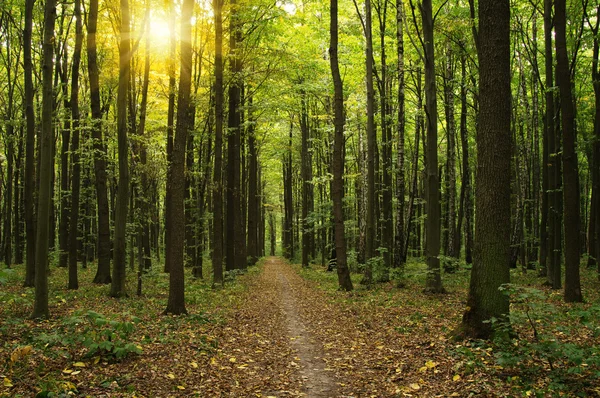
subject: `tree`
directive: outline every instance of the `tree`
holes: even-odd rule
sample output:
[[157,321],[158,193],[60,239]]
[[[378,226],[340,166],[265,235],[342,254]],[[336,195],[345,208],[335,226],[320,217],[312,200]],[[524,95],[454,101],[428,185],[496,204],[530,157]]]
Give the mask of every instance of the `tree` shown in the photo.
[[125,277],[126,267],[126,229],[129,198],[129,179],[127,127],[127,103],[128,87],[130,76],[130,17],[128,0],[120,0],[121,18],[119,56],[119,79],[117,99],[117,128],[118,150],[118,164],[119,174],[117,200],[115,217],[114,240],[113,271],[110,294],[113,297],[121,297],[126,295]]
[[52,176],[52,164],[53,160],[52,149],[54,138],[52,122],[53,94],[53,79],[54,53],[53,49],[54,39],[54,29],[56,12],[55,5],[55,0],[47,0],[44,9],[43,61],[42,74],[42,120],[41,137],[40,169],[39,173],[40,183],[38,194],[37,227],[35,263],[35,297],[32,318],[49,318],[48,297],[48,276],[47,271],[48,265],[50,200]]
[[103,141],[102,126],[102,112],[100,99],[99,74],[96,38],[98,11],[98,0],[90,0],[87,28],[87,52],[91,115],[91,133],[93,141],[94,159],[95,188],[97,201],[98,249],[97,271],[93,282],[99,284],[111,284],[110,259],[111,252],[110,229],[110,219],[107,189],[106,160],[106,148]]
[[185,0],[182,7],[181,34],[180,76],[177,106],[177,118],[172,160],[169,166],[168,175],[171,191],[171,200],[166,204],[172,208],[170,213],[172,217],[166,248],[166,261],[171,262],[164,267],[169,270],[169,299],[164,313],[178,315],[187,313],[184,296],[184,263],[185,222],[184,199],[185,171],[185,163],[186,147],[189,127],[189,116],[191,85],[192,61],[192,43],[191,24],[194,8],[194,0]]
[[80,0],[75,0],[74,11],[76,22],[76,38],[72,64],[71,83],[71,93],[70,100],[71,104],[72,132],[71,152],[72,160],[72,193],[70,218],[68,266],[69,272],[69,276],[68,289],[78,289],[77,263],[78,257],[78,227],[79,207],[81,176],[81,169],[79,147],[80,128],[79,93],[79,70],[80,66],[83,37],[83,26]]
[[440,250],[440,209],[437,140],[437,100],[436,96],[434,35],[433,26],[434,22],[433,18],[431,0],[424,0],[421,4],[421,11],[423,31],[423,45],[425,65],[425,84],[426,102],[425,106],[426,122],[426,188],[427,217],[426,222],[426,253],[428,269],[425,291],[432,293],[442,293],[446,290],[442,286],[440,271],[440,262],[439,258]]
[[579,243],[580,235],[580,229],[579,174],[576,147],[575,109],[571,86],[570,64],[567,52],[566,31],[566,0],[555,0],[556,55],[557,59],[556,75],[560,93],[561,122],[563,135],[563,153],[562,157],[563,173],[564,221],[565,253],[565,281],[564,298],[566,302],[583,302],[580,284],[579,262],[580,247]]
[[353,289],[352,283],[347,265],[346,242],[344,226],[343,205],[344,184],[343,179],[343,169],[344,159],[343,155],[344,133],[344,117],[343,94],[343,87],[339,69],[338,58],[338,0],[330,0],[330,46],[329,50],[330,60],[330,65],[334,86],[334,144],[332,164],[333,177],[332,192],[335,232],[335,243],[337,258],[337,269],[339,288],[348,292]]
[[501,285],[509,282],[510,216],[510,161],[511,139],[510,38],[510,2],[506,0],[479,0],[479,43],[478,47],[479,65],[479,99],[480,103],[478,128],[476,137],[478,154],[475,193],[476,209],[474,255],[466,310],[458,332],[466,337],[481,338],[489,338],[493,333],[490,318],[500,318],[509,314],[509,298],[499,290]]
[[215,115],[215,140],[213,180],[213,237],[212,241],[213,251],[212,255],[213,273],[213,286],[224,285],[222,268],[223,258],[223,218],[222,203],[223,199],[222,174],[222,150],[223,144],[222,140],[224,113],[223,112],[223,69],[222,46],[223,37],[222,20],[222,12],[223,0],[213,0],[213,5],[215,24],[215,62],[214,66],[215,80],[215,105],[214,109]]
[[34,0],[26,0],[25,5],[25,25],[23,34],[24,68],[25,104],[26,131],[24,201],[25,213],[26,235],[26,275],[24,285],[26,287],[33,287],[35,284],[35,272],[36,268],[35,264],[36,248],[35,241],[36,237],[34,192],[35,188],[35,123],[34,100],[33,73],[32,50],[32,33]]

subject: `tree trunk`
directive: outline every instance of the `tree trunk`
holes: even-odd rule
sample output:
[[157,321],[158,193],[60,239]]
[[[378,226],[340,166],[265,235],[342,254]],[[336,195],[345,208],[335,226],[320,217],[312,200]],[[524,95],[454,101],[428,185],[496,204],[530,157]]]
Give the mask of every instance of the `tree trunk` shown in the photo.
[[[376,186],[375,163],[377,139],[375,125],[375,96],[373,84],[373,50],[372,33],[371,0],[365,0],[365,48],[366,70],[367,120],[366,134],[367,138],[367,185],[366,222],[366,240],[365,269],[363,279],[361,283],[368,286],[372,283],[373,279],[372,258],[376,257],[376,248],[375,244],[377,231],[376,226]],[[336,228],[336,243],[338,238]],[[338,254],[338,265],[339,263],[339,252]],[[334,162],[337,161],[334,156]]]
[[24,58],[25,113],[26,121],[25,168],[24,198],[26,233],[26,273],[24,287],[33,287],[35,284],[36,229],[34,196],[35,184],[35,124],[34,101],[33,73],[32,50],[32,37],[33,11],[35,0],[26,0],[25,5],[25,25],[23,34],[24,40],[23,46]]
[[564,219],[565,269],[565,283],[564,298],[566,302],[582,302],[583,298],[580,285],[579,259],[580,251],[579,239],[580,235],[580,220],[579,179],[576,146],[575,111],[571,86],[571,78],[566,39],[566,0],[555,0],[556,53],[557,59],[557,82],[559,87],[560,95],[563,137],[563,152],[562,156],[563,174]]
[[343,154],[344,136],[344,116],[343,93],[343,86],[340,74],[338,60],[338,0],[330,0],[330,46],[329,50],[330,60],[330,65],[334,86],[334,127],[335,131],[334,136],[333,159],[332,169],[333,173],[332,192],[335,233],[335,245],[337,257],[337,269],[339,288],[348,292],[353,289],[352,283],[347,265],[346,245],[343,208],[344,183],[343,178],[344,158]]
[[117,129],[118,151],[118,164],[119,174],[114,233],[113,274],[110,293],[111,297],[121,297],[126,295],[125,279],[126,275],[126,230],[129,196],[129,179],[127,127],[127,103],[128,87],[130,76],[130,20],[128,0],[120,0],[121,18],[119,55],[119,77],[117,101]]
[[213,6],[215,22],[215,129],[215,139],[213,181],[213,240],[212,244],[213,286],[223,285],[223,272],[222,268],[223,258],[223,218],[222,203],[223,199],[222,170],[223,165],[222,156],[222,149],[223,145],[222,140],[224,115],[223,110],[223,69],[222,46],[223,37],[222,22],[222,12],[223,0],[213,0]]
[[475,197],[477,214],[476,223],[474,259],[466,311],[463,316],[460,333],[472,338],[489,338],[493,333],[492,325],[488,322],[491,317],[500,318],[509,314],[509,298],[498,289],[501,285],[509,282],[510,277],[508,264],[510,239],[510,155],[511,148],[510,125],[511,120],[510,57],[510,5],[508,0],[479,0],[479,32],[480,110],[477,137],[477,168]]
[[393,259],[393,266],[396,268],[402,268],[406,262],[405,249],[406,226],[405,219],[405,172],[404,168],[405,146],[405,99],[404,56],[404,46],[403,33],[404,15],[403,0],[396,0],[396,26],[397,48],[397,63],[398,85],[397,99],[398,103],[398,114],[397,119],[398,131],[396,185],[397,183],[396,194],[397,201],[396,208],[396,223],[395,227],[396,231]]
[[257,260],[260,255],[258,246],[259,240],[259,234],[260,198],[258,192],[259,187],[258,172],[258,155],[256,146],[255,127],[255,121],[253,115],[253,100],[251,95],[248,100],[249,114],[248,119],[248,150],[249,154],[248,179],[248,195],[247,236],[247,247],[250,266],[256,264]]
[[39,174],[40,180],[38,195],[37,228],[35,262],[36,266],[35,273],[35,297],[32,318],[49,318],[48,297],[48,275],[47,270],[48,264],[50,198],[52,177],[51,173],[53,160],[52,152],[54,139],[52,122],[53,116],[53,58],[54,30],[56,11],[56,5],[55,0],[47,0],[44,9],[43,63],[42,72],[42,118],[40,164]]
[[433,16],[431,0],[423,0],[421,7],[424,45],[425,67],[425,83],[426,103],[425,108],[427,132],[426,149],[426,182],[427,186],[426,193],[427,214],[426,223],[426,253],[428,269],[425,291],[432,293],[441,293],[445,292],[441,281],[439,256],[440,252],[440,200],[438,168],[437,137],[437,109],[434,44]]
[[71,101],[72,133],[71,151],[72,175],[72,185],[69,233],[69,254],[68,271],[69,275],[68,286],[69,289],[78,289],[77,261],[78,259],[78,225],[80,193],[81,177],[81,169],[79,147],[79,139],[80,135],[79,122],[80,113],[79,108],[79,73],[83,36],[83,26],[80,0],[75,0],[74,11],[76,22],[76,29],[75,46],[73,54],[71,78],[72,77],[70,103]]
[[185,233],[185,209],[184,202],[186,145],[188,140],[189,120],[192,63],[191,22],[194,11],[194,0],[185,0],[182,6],[181,31],[180,35],[181,39],[180,72],[179,89],[177,105],[177,118],[172,159],[168,172],[168,177],[171,182],[171,200],[166,204],[171,207],[171,230],[168,235],[166,250],[166,260],[170,263],[165,266],[169,271],[169,298],[164,314],[171,314],[178,315],[187,313],[184,296],[184,255]]

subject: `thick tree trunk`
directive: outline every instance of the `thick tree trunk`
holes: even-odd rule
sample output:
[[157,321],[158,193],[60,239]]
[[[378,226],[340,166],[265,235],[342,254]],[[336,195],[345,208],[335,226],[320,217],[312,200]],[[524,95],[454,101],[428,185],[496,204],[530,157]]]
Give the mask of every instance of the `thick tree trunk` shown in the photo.
[[185,233],[185,211],[184,200],[185,178],[185,165],[186,149],[190,118],[189,118],[192,64],[191,22],[194,11],[194,0],[185,0],[182,6],[181,31],[180,79],[177,106],[177,118],[172,160],[168,172],[168,176],[171,182],[171,201],[166,204],[171,207],[172,220],[170,225],[171,229],[166,248],[166,258],[169,263],[165,266],[169,271],[169,296],[167,306],[164,313],[178,315],[187,313],[184,296],[184,255]]
[[130,76],[130,20],[128,0],[120,0],[121,14],[120,42],[119,53],[119,79],[117,99],[117,129],[118,151],[118,164],[119,174],[114,234],[113,272],[110,293],[111,297],[121,297],[126,295],[125,279],[126,275],[126,229],[129,200],[129,164],[127,130],[127,103],[128,87]]
[[571,86],[571,78],[566,39],[566,0],[555,0],[556,53],[557,59],[557,81],[560,93],[562,130],[563,130],[563,153],[562,157],[563,173],[564,220],[565,268],[565,283],[564,298],[566,302],[582,302],[583,298],[580,283],[579,261],[580,257],[580,220],[579,179],[576,146],[575,111]]
[[335,244],[337,259],[337,267],[338,281],[340,289],[347,291],[353,290],[353,288],[347,263],[346,244],[344,222],[343,206],[344,184],[343,178],[344,158],[343,154],[344,136],[344,117],[343,94],[343,87],[339,69],[338,58],[338,0],[330,0],[330,46],[329,50],[330,60],[330,66],[332,74],[334,86],[334,135],[333,159],[332,169],[333,173],[332,192],[335,233]]
[[459,332],[469,337],[480,338],[489,338],[493,332],[492,326],[488,321],[492,316],[499,319],[509,314],[509,299],[498,288],[503,284],[508,283],[510,277],[508,263],[510,239],[510,118],[511,114],[510,99],[510,5],[508,0],[479,0],[479,25],[480,109],[477,142],[478,149],[475,199],[477,214],[474,258],[467,307]]

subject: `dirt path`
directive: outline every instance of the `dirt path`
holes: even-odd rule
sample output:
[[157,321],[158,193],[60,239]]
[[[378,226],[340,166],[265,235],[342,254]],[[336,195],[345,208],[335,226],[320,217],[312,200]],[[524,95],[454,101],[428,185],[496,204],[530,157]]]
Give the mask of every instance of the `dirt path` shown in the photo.
[[300,298],[294,293],[294,287],[286,276],[289,266],[274,258],[269,258],[265,266],[265,273],[276,273],[279,284],[283,310],[287,323],[288,334],[290,338],[292,347],[295,351],[299,364],[299,371],[301,376],[303,391],[309,397],[331,397],[336,395],[336,383],[330,375],[323,360],[324,351],[321,343],[315,340],[315,336],[308,330],[301,317],[298,310]]

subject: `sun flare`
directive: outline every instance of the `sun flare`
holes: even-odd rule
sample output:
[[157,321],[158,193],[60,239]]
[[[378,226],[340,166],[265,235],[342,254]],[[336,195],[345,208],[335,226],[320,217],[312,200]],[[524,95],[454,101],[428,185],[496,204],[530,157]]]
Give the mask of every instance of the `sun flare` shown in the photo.
[[164,20],[160,18],[152,18],[150,22],[150,30],[149,34],[151,39],[152,46],[163,46],[168,44],[170,37],[171,33],[171,29],[169,23]]

